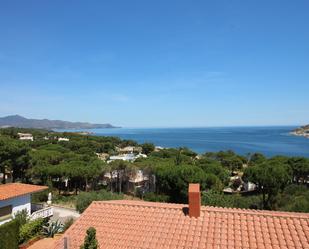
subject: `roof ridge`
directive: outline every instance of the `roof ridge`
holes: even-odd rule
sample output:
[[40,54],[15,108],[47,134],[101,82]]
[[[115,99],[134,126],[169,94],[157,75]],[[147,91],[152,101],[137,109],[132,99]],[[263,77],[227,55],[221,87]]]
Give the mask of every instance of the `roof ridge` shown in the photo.
[[[201,211],[211,212],[228,213],[249,214],[253,215],[257,215],[288,218],[295,218],[293,217],[309,219],[309,213],[292,212],[282,211],[266,210],[246,209],[226,207],[208,206],[201,206]],[[169,203],[153,202],[138,200],[111,200],[107,201],[93,201],[92,205],[96,203],[99,204],[105,204],[133,206],[139,206],[155,208],[167,208],[172,209],[187,208],[189,204]]]
[[301,218],[305,218],[309,219],[309,213],[293,212],[283,211],[269,210],[249,209],[236,208],[226,207],[206,206],[202,206],[202,211],[209,211],[227,213],[235,213],[244,214],[259,215],[277,217],[288,217],[295,218],[293,217]]

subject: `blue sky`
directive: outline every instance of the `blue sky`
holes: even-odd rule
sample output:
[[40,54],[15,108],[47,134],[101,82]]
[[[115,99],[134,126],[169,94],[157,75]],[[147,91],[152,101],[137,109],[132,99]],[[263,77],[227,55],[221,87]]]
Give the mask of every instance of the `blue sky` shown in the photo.
[[105,122],[128,127],[143,127],[265,125],[284,125],[309,123],[309,14],[309,0],[272,0],[180,1],[144,1],[78,1],[46,0],[29,1],[1,0],[0,5],[0,116],[18,114],[28,117],[58,119],[73,121]]

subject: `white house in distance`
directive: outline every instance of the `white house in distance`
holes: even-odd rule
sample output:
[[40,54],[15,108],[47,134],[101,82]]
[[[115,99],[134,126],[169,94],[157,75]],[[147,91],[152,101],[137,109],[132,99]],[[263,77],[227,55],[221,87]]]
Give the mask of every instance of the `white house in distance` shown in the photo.
[[53,212],[52,211],[52,207],[43,208],[35,211],[31,208],[31,194],[45,190],[49,187],[45,186],[41,186],[28,184],[18,183],[9,183],[0,185],[0,225],[11,220],[15,215],[16,213],[25,209],[28,213],[31,219],[35,219],[40,217],[44,218],[47,217],[52,216]]
[[69,141],[69,138],[61,137],[60,138],[59,136],[58,141]]
[[19,139],[22,140],[29,140],[33,141],[33,135],[29,133],[18,133]]
[[147,158],[147,155],[143,154],[134,155],[133,153],[129,154],[125,154],[113,156],[110,156],[108,161],[106,162],[109,163],[116,160],[121,160],[126,161],[133,162],[138,158]]
[[136,153],[142,153],[142,147],[138,146],[127,146],[123,148],[116,147],[116,151],[121,154]]

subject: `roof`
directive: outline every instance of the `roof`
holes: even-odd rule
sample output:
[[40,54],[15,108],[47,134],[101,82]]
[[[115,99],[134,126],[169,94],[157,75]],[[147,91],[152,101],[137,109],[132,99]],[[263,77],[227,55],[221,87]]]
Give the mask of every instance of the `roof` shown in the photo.
[[210,249],[214,248],[219,249],[270,249],[281,248],[292,249],[309,248],[309,214],[301,213],[268,211],[248,210],[202,206],[200,218],[190,218],[186,213],[188,205],[122,200],[118,201],[96,201],[91,204],[80,217],[65,233],[62,239],[52,246],[57,249],[63,248],[63,238],[67,236],[69,243],[69,248],[79,248],[83,242],[87,229],[91,226],[96,227],[97,237],[100,247],[105,249],[126,248],[193,248],[197,249],[204,248]]
[[7,183],[9,184],[4,184],[0,185],[0,201],[16,197],[20,196],[37,192],[42,191],[49,188],[47,186],[43,186],[27,184],[19,183]]

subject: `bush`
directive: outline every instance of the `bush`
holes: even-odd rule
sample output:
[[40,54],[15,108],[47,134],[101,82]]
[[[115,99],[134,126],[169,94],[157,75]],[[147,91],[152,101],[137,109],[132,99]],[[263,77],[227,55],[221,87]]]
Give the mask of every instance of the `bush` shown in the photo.
[[226,195],[220,192],[215,192],[217,191],[209,190],[211,191],[203,192],[202,197],[202,204],[205,205],[211,206],[228,207],[235,208],[252,209],[256,209],[261,207],[261,197],[259,196],[252,196],[230,195]]
[[36,219],[36,220],[28,222],[20,227],[19,236],[19,242],[20,244],[25,242],[31,239],[40,234],[43,228],[44,220],[45,219]]
[[64,232],[74,223],[74,219],[72,217],[68,219],[64,222],[63,228],[63,232]]
[[29,221],[28,213],[26,209],[22,209],[24,210],[18,211],[15,215],[14,220],[16,220],[19,224],[21,226],[25,224]]
[[35,193],[31,195],[31,199],[33,203],[46,202],[48,199],[48,193],[51,191],[47,190],[43,190],[45,191]]
[[62,223],[61,222],[57,220],[58,221],[50,221],[47,226],[43,226],[43,233],[46,237],[53,238],[55,234],[62,233],[64,231],[64,227]]
[[83,192],[78,195],[76,203],[76,210],[81,213],[92,203],[92,201],[112,200],[123,199],[123,195],[122,194],[118,194],[106,191],[107,190],[102,190],[98,192]]
[[293,185],[288,186],[282,193],[278,195],[277,200],[277,204],[279,209],[284,211],[303,212],[309,212],[309,189],[305,186],[291,184]]
[[145,201],[156,202],[169,202],[169,196],[165,195],[161,195],[153,193],[154,192],[150,192],[145,194],[144,199]]
[[20,224],[19,226],[19,221],[14,219],[14,220],[11,221],[4,224],[0,226],[0,235],[1,233],[0,240],[0,249],[17,249],[18,247],[18,238],[19,230]]
[[87,233],[84,240],[84,244],[82,245],[81,245],[80,249],[97,249],[98,247],[98,242],[96,238],[96,232],[95,228],[91,227],[87,230],[86,234]]

